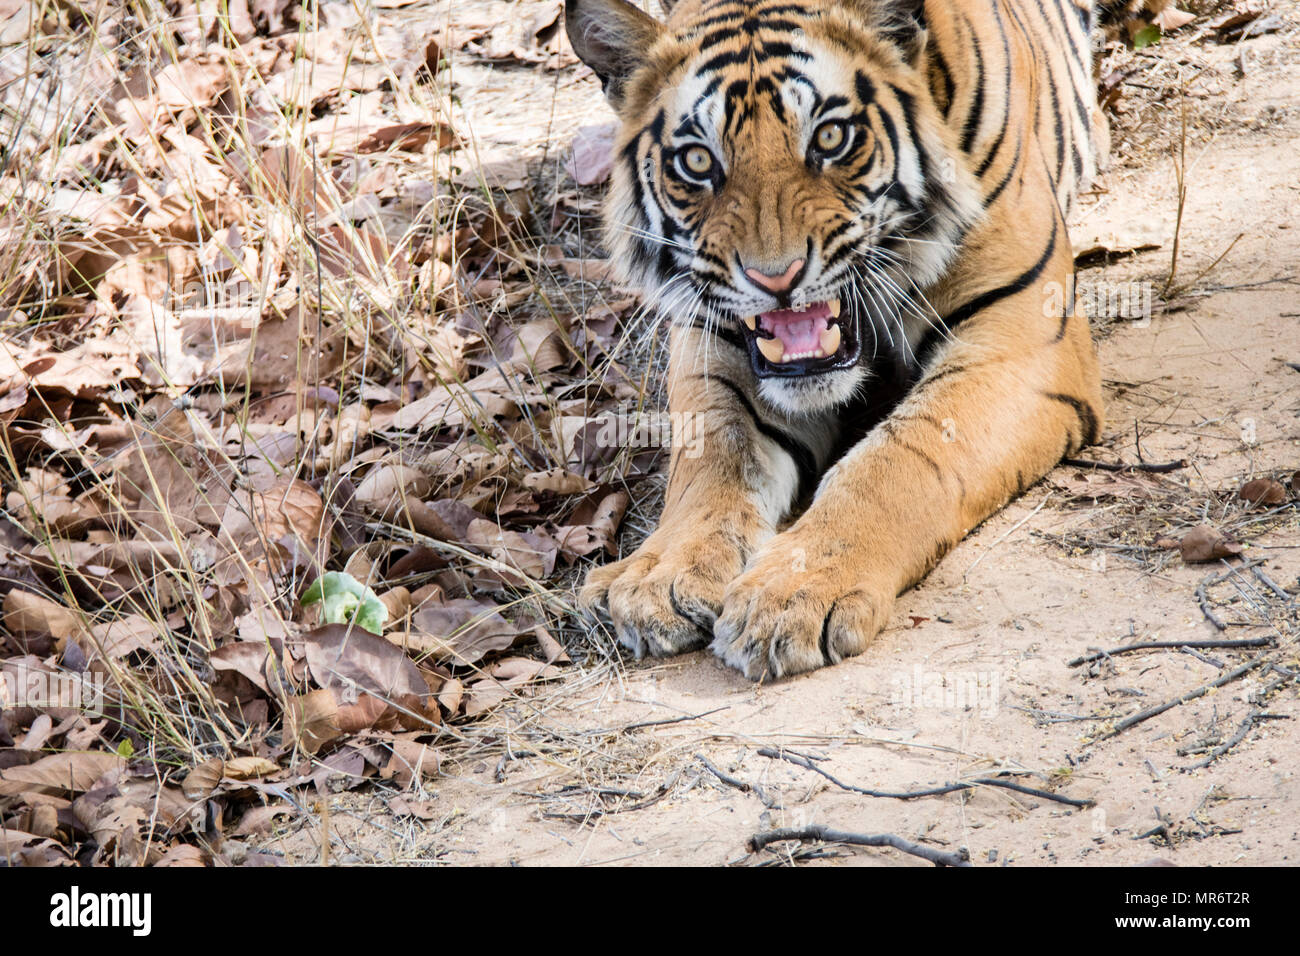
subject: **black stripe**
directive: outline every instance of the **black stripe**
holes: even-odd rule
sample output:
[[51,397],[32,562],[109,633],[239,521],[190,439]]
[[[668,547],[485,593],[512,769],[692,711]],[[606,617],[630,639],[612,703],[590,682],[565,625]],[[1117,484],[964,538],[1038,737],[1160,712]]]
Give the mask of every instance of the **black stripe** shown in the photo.
[[737,7],[737,8],[720,12],[703,19],[695,22],[692,26],[697,29],[706,28],[721,23],[743,18],[745,14],[743,8]]
[[716,54],[696,68],[695,73],[698,76],[727,67],[734,66],[749,62],[753,51],[747,47],[736,50],[723,52]]
[[924,385],[930,385],[952,375],[961,373],[966,371],[968,367],[960,364],[951,364],[943,367],[927,377],[919,384]]
[[982,55],[972,27],[969,20],[964,15],[960,18],[965,23],[973,41],[971,47],[975,60],[974,97],[971,108],[964,121],[961,145],[963,152],[969,153],[973,145],[983,117],[983,88],[985,81]]
[[[1055,17],[1045,8],[1042,0],[1035,0],[1040,12],[1047,23],[1049,31],[1060,44],[1063,51],[1075,50],[1076,57],[1067,57],[1066,68],[1074,103],[1074,109],[1082,128],[1085,132],[1089,129],[1090,120],[1087,109],[1083,101],[1080,85],[1089,81],[1089,72],[1071,40],[1069,30],[1064,19],[1064,13],[1058,4],[1052,4]],[[1076,65],[1082,77],[1082,81],[1076,81],[1075,70]],[[1060,124],[1060,107],[1057,103],[1058,128]],[[1063,162],[1058,162],[1063,176],[1064,166]],[[1058,138],[1064,134],[1058,129]],[[1049,63],[1049,78],[1051,72]]]
[[855,91],[860,103],[865,106],[875,101],[875,90],[874,85],[868,76],[860,70],[855,73]]
[[942,484],[942,471],[939,465],[935,459],[925,451],[910,443],[900,439],[894,438],[893,443],[897,446],[911,452],[922,459],[930,466],[934,473],[937,480]]
[[753,405],[739,386],[724,377],[714,375],[710,378],[731,390],[743,408],[750,417],[759,433],[773,441],[789,455],[796,467],[799,477],[798,497],[801,501],[810,494],[818,478],[818,471],[815,457],[810,449],[796,438],[762,420]]
[[981,178],[992,164],[1003,142],[1011,119],[1009,109],[1010,105],[1012,80],[1011,71],[1011,55],[1005,25],[998,10],[998,0],[993,0],[990,7],[996,20],[1004,56],[1003,83],[1008,107],[1004,112],[998,134],[977,171],[976,175]]
[[759,50],[761,55],[773,58],[788,58],[803,62],[811,61],[812,57],[809,53],[796,49],[791,43],[784,41],[769,41],[760,43]]
[[943,115],[946,120],[952,109],[955,90],[953,79],[946,61],[936,44],[933,49],[934,66],[939,73],[943,83],[945,100],[943,108]]
[[[916,151],[920,167],[920,177],[923,184],[928,184],[932,180],[929,158],[920,139],[915,134],[915,122],[916,110],[915,99],[908,92],[890,84],[890,90],[898,100],[905,133],[909,142]],[[899,170],[900,166],[896,155],[895,162],[895,169]],[[913,208],[919,208],[915,200],[913,200]]]
[[1078,416],[1081,428],[1081,445],[1085,446],[1094,444],[1100,439],[1098,418],[1093,408],[1086,402],[1075,397],[1059,393],[1043,393],[1046,397],[1070,406]]
[[1008,169],[999,183],[984,199],[984,206],[989,206],[997,199],[1006,187],[1019,168],[1021,156],[1021,141],[1016,141],[1016,152]]
[[823,660],[823,666],[831,666],[834,662],[831,656],[829,646],[829,628],[831,616],[834,614],[838,599],[832,603],[832,604],[824,619],[820,642],[820,648]]
[[943,320],[945,326],[950,330],[959,324],[979,312],[990,307],[1003,299],[1020,292],[1027,288],[1039,277],[1054,253],[1057,241],[1058,227],[1055,217],[1052,224],[1052,232],[1046,248],[1038,261],[1027,270],[1011,282],[982,294],[950,313]]

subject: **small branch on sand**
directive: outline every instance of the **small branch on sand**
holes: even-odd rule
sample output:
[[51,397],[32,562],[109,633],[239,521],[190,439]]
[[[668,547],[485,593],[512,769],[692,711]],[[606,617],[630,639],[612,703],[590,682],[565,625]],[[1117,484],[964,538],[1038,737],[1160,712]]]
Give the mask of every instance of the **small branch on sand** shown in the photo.
[[983,785],[1001,788],[1076,807],[1089,807],[1095,804],[1093,800],[1072,798],[1008,781],[986,777],[967,782],[945,784],[939,787],[916,791],[890,792],[866,789],[842,782],[815,764],[805,756],[764,747],[758,750],[759,755],[773,759],[781,759],[820,774],[841,789],[871,797],[907,800],[939,795],[971,789]]
[[702,755],[697,753],[695,757],[707,770],[723,783],[741,791],[754,794],[768,809],[784,809],[778,800],[771,797],[760,787],[756,784],[752,784],[729,775],[723,772]]
[[1211,609],[1206,587],[1206,582],[1202,582],[1195,588],[1195,596],[1206,620],[1210,622],[1217,630],[1222,631],[1226,630],[1226,624],[1214,614]]
[[804,842],[813,841],[875,847],[891,847],[926,860],[938,866],[970,867],[969,852],[964,848],[956,852],[941,851],[919,845],[893,834],[862,834],[835,830],[823,825],[809,825],[796,828],[782,828],[756,834],[749,839],[748,846],[750,852],[758,852],[771,843],[792,840]]
[[1256,577],[1263,583],[1280,599],[1289,604],[1295,601],[1296,597],[1278,584],[1258,567],[1253,567],[1252,570]]
[[1256,638],[1195,641],[1171,641],[1147,642],[1128,645],[1104,651],[1097,651],[1086,656],[1075,658],[1066,665],[1072,668],[1116,655],[1150,649],[1213,648],[1232,648],[1268,646],[1273,642],[1271,637],[1257,637]]
[[[681,772],[675,772],[653,793],[643,799],[642,793],[611,788],[594,788],[589,791],[601,797],[612,796],[638,799],[638,802],[610,807],[596,807],[580,812],[557,812],[543,811],[541,817],[548,819],[561,819],[584,824],[588,824],[595,820],[612,814],[629,812],[643,809],[662,801],[674,788]],[[566,797],[572,796],[566,793]]]
[[1225,674],[1213,681],[1202,685],[1183,695],[1133,715],[1119,722],[1109,731],[1095,738],[1083,746],[1088,747],[1100,742],[1114,737],[1136,725],[1175,707],[1203,696],[1211,690],[1223,686],[1244,676],[1260,666],[1272,663],[1265,656],[1245,664]]
[[1061,464],[1077,467],[1082,467],[1114,472],[1129,472],[1168,473],[1188,467],[1188,463],[1186,459],[1162,463],[1139,463],[1133,464],[1102,462],[1087,459],[1069,458],[1062,458]]
[[1289,716],[1258,711],[1254,711],[1247,716],[1230,739],[1212,750],[1205,759],[1184,769],[1189,770],[1204,769],[1244,740],[1256,723],[1266,720],[1293,719]]

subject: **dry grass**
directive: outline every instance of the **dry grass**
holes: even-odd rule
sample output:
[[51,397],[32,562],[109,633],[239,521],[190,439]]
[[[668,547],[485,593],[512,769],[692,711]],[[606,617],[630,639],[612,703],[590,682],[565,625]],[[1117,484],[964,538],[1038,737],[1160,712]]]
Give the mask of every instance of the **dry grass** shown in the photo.
[[[659,488],[656,449],[619,449],[598,457],[573,444],[573,422],[655,400],[654,336],[607,285],[569,276],[565,263],[596,265],[594,195],[567,188],[552,162],[517,183],[491,169],[457,102],[457,77],[442,53],[429,56],[427,20],[413,33],[398,15],[360,3],[282,4],[265,23],[202,19],[192,4],[38,2],[8,20],[0,40],[0,231],[0,477],[6,493],[1,571],[6,601],[6,660],[104,680],[105,704],[52,735],[20,762],[71,750],[129,756],[125,777],[148,775],[173,794],[190,769],[211,758],[269,757],[260,779],[283,796],[349,743],[311,748],[286,716],[317,683],[284,647],[318,620],[299,598],[321,570],[342,569],[392,600],[389,640],[403,644],[440,701],[415,711],[392,697],[379,733],[417,735],[443,759],[477,759],[520,748],[600,757],[592,741],[536,729],[549,708],[547,684],[506,683],[504,708],[522,714],[506,737],[464,717],[478,693],[495,688],[496,655],[470,662],[442,652],[497,610],[525,636],[534,625],[558,636],[575,662],[565,695],[604,685],[620,665],[603,633],[576,626],[571,584],[628,514],[628,526],[643,530]],[[147,862],[203,835],[180,824],[141,848],[62,829],[23,853],[85,853],[104,862]],[[458,627],[413,643],[415,611],[402,589],[433,607],[460,597],[485,607]],[[79,797],[82,785],[0,797],[10,830],[29,831],[37,796]],[[263,677],[214,663],[214,653],[244,643],[266,649]],[[467,536],[458,502],[516,538],[494,540],[481,526]],[[225,777],[232,821],[251,796]],[[31,734],[32,711],[5,724],[7,737]],[[402,420],[404,407],[433,402],[424,421]],[[365,777],[383,771],[385,758],[365,750]],[[420,774],[401,771],[397,783],[418,788]],[[370,488],[388,468],[387,493]],[[613,518],[591,515],[612,499]],[[525,657],[544,653],[520,637]],[[561,200],[577,213],[550,215]]]
[[[595,219],[599,189],[575,189],[564,174],[556,96],[522,107],[537,121],[506,157],[467,120],[463,58],[427,54],[461,7],[445,2],[405,14],[354,2],[281,4],[264,23],[201,19],[193,3],[37,0],[0,29],[0,478],[6,497],[0,533],[0,581],[8,624],[0,663],[101,678],[107,695],[98,711],[11,710],[0,734],[32,744],[0,773],[62,755],[126,756],[75,782],[0,788],[0,824],[25,836],[2,851],[23,862],[151,863],[196,847],[202,860],[244,861],[273,825],[236,829],[259,803],[280,808],[277,836],[308,835],[305,859],[370,860],[350,834],[377,827],[387,862],[423,861],[443,852],[451,814],[425,820],[383,812],[396,796],[422,802],[429,775],[411,764],[405,744],[423,746],[447,772],[485,765],[508,795],[516,758],[529,756],[527,797],[545,813],[585,822],[716,781],[691,764],[702,741],[755,742],[698,715],[654,736],[633,725],[580,729],[570,717],[614,696],[634,695],[610,634],[577,624],[572,586],[616,530],[592,517],[597,505],[618,494],[624,548],[648,533],[662,493],[658,449],[622,448],[592,459],[573,446],[574,422],[619,408],[658,408],[662,358],[653,324],[606,284],[583,279],[601,259]],[[290,646],[319,621],[299,598],[321,570],[345,570],[394,602],[389,632],[438,700],[421,708],[381,691],[382,720],[319,746],[303,733],[304,701],[322,682]],[[1195,494],[1165,477],[1139,496],[1091,503],[1098,522],[1062,545],[1107,550],[1157,569],[1168,555],[1154,539],[1208,520],[1245,537],[1295,517],[1246,511],[1226,491]],[[553,656],[531,639],[469,662],[444,652],[497,610],[525,636],[536,626],[559,638],[574,665],[496,690],[502,658]],[[434,608],[457,598],[480,600],[485,610],[442,634],[422,633],[401,589]],[[466,512],[419,507],[458,501],[515,538],[508,545],[445,523]],[[260,670],[217,668],[213,656],[248,645],[266,650]],[[230,838],[224,842],[190,812],[208,798],[221,805]],[[80,824],[43,825],[39,806],[69,801]],[[216,789],[196,792],[192,771],[223,761]],[[1128,137],[1153,133],[1144,108],[1120,124]],[[548,491],[538,477],[559,470],[580,490]],[[153,823],[145,840],[130,837],[129,823],[148,806]],[[403,422],[402,409],[440,395],[422,422]],[[229,771],[238,757],[270,761],[250,778]],[[566,547],[560,530],[577,527],[597,544]],[[389,468],[391,492],[365,490]],[[12,594],[32,595],[46,603],[18,607]],[[476,692],[493,707],[469,713]]]

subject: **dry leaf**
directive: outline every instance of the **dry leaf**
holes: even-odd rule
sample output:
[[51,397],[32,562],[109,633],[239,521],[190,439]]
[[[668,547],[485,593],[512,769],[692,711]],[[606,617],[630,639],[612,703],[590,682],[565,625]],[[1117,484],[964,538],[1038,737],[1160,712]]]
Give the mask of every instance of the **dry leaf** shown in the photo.
[[496,560],[534,579],[540,579],[549,576],[554,569],[559,548],[559,543],[543,532],[516,532],[503,529],[492,521],[480,519],[471,522],[466,532],[465,542],[490,555]]
[[377,152],[392,149],[419,152],[430,142],[435,142],[438,149],[451,148],[458,144],[457,138],[451,127],[445,123],[413,122],[382,127],[372,131],[357,145],[357,151],[361,153]]
[[226,506],[221,525],[221,536],[250,561],[266,556],[272,571],[282,571],[303,558],[313,559],[323,565],[322,548],[328,544],[328,522],[323,501],[318,492],[302,480],[285,476],[275,479],[265,490],[241,490],[234,493]]
[[524,476],[522,480],[524,487],[537,491],[563,495],[582,493],[595,487],[595,483],[582,476],[559,468],[541,472],[532,472]]
[[407,739],[397,738],[389,742],[392,752],[391,758],[381,772],[382,779],[391,779],[400,787],[405,789],[411,785],[417,774],[424,777],[432,777],[437,775],[440,763],[437,753],[430,745]]
[[29,591],[14,589],[4,596],[4,625],[14,634],[22,638],[51,637],[55,639],[57,649],[61,651],[68,638],[81,634],[82,629],[78,618],[71,610],[42,596]]
[[154,866],[161,867],[203,867],[207,865],[204,853],[197,847],[186,844],[181,844],[169,849]]
[[389,801],[388,806],[391,812],[398,816],[412,816],[422,820],[434,820],[441,814],[433,801],[423,801],[415,800],[399,793]]
[[1241,544],[1228,538],[1212,527],[1205,525],[1194,527],[1181,539],[1180,550],[1183,560],[1189,563],[1205,562],[1240,555],[1244,549]]
[[182,792],[187,799],[194,801],[206,800],[218,788],[225,773],[225,765],[222,759],[213,757],[194,767],[185,778],[181,785]]
[[410,466],[398,463],[381,463],[368,472],[357,487],[355,495],[356,501],[368,511],[386,518],[393,513],[400,513],[403,504],[412,499],[420,502],[433,491],[433,482],[422,472]]
[[1187,11],[1182,10],[1171,4],[1154,16],[1153,20],[1161,29],[1162,33],[1169,33],[1186,25],[1195,19],[1195,15]]
[[254,641],[243,641],[220,646],[209,654],[209,661],[215,671],[233,671],[240,674],[269,696],[276,696],[272,691],[268,673],[274,669],[278,670],[267,644]]
[[93,626],[90,633],[92,645],[108,658],[119,659],[140,650],[153,651],[162,643],[158,624],[139,614],[129,614],[114,621]]
[[1281,504],[1288,500],[1288,496],[1285,487],[1279,482],[1270,478],[1260,478],[1248,482],[1241,487],[1238,493],[1238,497],[1255,505],[1273,506]]
[[459,664],[473,664],[491,651],[510,647],[519,636],[519,630],[500,614],[496,606],[469,599],[456,599],[443,605],[423,608],[412,617],[413,628],[441,641],[446,651],[435,657]]
[[339,706],[333,690],[325,688],[293,698],[285,712],[286,729],[289,735],[307,754],[315,754],[326,744],[340,736],[342,732],[339,725]]
[[338,702],[339,726],[346,731],[373,726],[381,721],[419,725],[427,723],[424,717],[429,711],[430,690],[413,662],[391,642],[358,628],[334,623],[303,634],[308,667],[314,680],[322,687],[332,689]]
[[224,762],[224,778],[240,781],[262,777],[276,773],[280,768],[272,761],[262,757],[252,756],[236,757]]
[[87,791],[103,774],[126,765],[124,759],[116,754],[101,752],[68,752],[52,754],[30,764],[10,767],[0,773],[0,795],[16,795],[34,787],[47,791],[77,793]]

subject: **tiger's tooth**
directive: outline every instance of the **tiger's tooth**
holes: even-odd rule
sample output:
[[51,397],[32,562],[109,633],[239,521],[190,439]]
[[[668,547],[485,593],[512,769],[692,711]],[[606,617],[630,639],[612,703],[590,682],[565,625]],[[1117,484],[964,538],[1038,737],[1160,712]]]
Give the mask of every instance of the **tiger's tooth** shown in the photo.
[[838,298],[830,300],[828,303],[832,318],[838,318],[841,313],[841,303]]
[[819,342],[821,350],[828,356],[836,353],[840,347],[841,341],[841,331],[839,325],[833,325],[821,333]]
[[784,346],[779,338],[760,338],[756,340],[759,350],[768,361],[773,364],[781,364],[784,358]]
[[750,331],[756,331],[757,316],[751,315],[743,318],[744,323],[748,327]]

